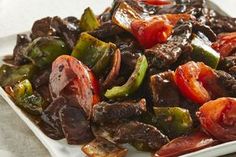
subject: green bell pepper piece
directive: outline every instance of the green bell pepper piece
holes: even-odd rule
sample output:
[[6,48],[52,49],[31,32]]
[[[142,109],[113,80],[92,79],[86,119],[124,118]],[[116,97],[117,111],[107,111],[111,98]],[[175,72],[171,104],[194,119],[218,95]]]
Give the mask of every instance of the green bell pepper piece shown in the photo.
[[189,133],[190,130],[191,132],[193,122],[189,112],[187,109],[185,109],[178,107],[153,107],[154,111],[156,124],[155,126],[161,130],[171,138],[173,138]]
[[33,115],[39,115],[41,114],[43,110],[43,106],[45,103],[44,99],[37,93],[33,91],[32,86],[29,80],[26,79],[16,84],[15,85],[13,88],[13,93],[11,94],[13,97],[17,105],[25,110],[29,113]]
[[216,69],[220,60],[220,54],[215,51],[215,50],[205,43],[202,39],[197,36],[194,36],[193,40],[192,40],[191,44],[193,48],[192,57],[195,61],[199,61],[203,62],[207,65],[215,69]]
[[111,56],[111,55],[115,48],[115,45],[111,43],[106,43],[94,37],[87,33],[81,33],[80,39],[78,41],[71,55],[75,57],[81,61],[85,64],[90,68],[92,68],[95,73],[95,74],[99,74],[100,72],[104,70],[104,69],[109,63]]
[[47,67],[47,65],[50,65],[57,57],[61,55],[70,53],[69,49],[68,49],[63,41],[55,37],[41,37],[36,39],[29,45],[24,54],[25,57],[32,61],[32,63],[42,69],[43,68]]
[[136,64],[135,69],[131,75],[128,80],[124,85],[120,86],[116,86],[111,89],[108,89],[105,94],[105,98],[106,97],[109,99],[111,99],[125,97],[129,96],[132,94],[139,88],[142,83],[146,73],[148,66],[147,60],[145,56],[143,55],[139,57]]
[[96,17],[91,9],[91,7],[90,9],[89,7],[85,9],[84,12],[81,17],[80,23],[80,27],[81,31],[91,31],[99,27],[100,25],[100,24]]
[[37,68],[32,64],[28,64],[17,67],[10,66],[5,64],[3,64],[0,68],[0,84],[2,87],[14,85],[16,83],[25,79],[31,79],[33,75],[37,72]]

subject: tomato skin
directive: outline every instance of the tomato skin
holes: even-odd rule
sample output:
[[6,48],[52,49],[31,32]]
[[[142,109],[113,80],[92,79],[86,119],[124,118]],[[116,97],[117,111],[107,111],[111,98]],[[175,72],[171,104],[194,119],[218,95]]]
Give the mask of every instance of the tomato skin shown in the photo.
[[233,51],[236,47],[236,32],[231,32],[233,33],[223,33],[218,35],[218,37],[217,41],[212,44],[212,48],[219,52],[222,57],[226,57],[232,54],[235,51]]
[[100,101],[99,92],[99,84],[91,70],[77,59],[71,56],[65,55],[58,57],[53,63],[52,67],[52,71],[50,75],[49,84],[50,92],[52,96],[53,100],[54,99],[62,95],[66,97],[72,101],[77,102],[83,109],[88,117],[90,117],[92,109],[92,106]]
[[180,19],[185,20],[185,21],[190,19],[192,17],[188,14],[166,14],[162,15],[159,15],[151,17],[153,18],[148,19],[140,20],[142,19],[137,19],[131,22],[131,31],[136,38],[139,42],[144,48],[150,48],[157,44],[158,43],[165,43],[170,35],[172,34],[173,27],[175,26]]
[[173,1],[171,0],[138,0],[140,1],[146,3],[144,4],[155,5],[159,6],[162,5],[168,5],[173,4]]
[[[176,84],[184,96],[185,96],[191,100],[199,104],[202,104],[210,100],[211,99],[210,95],[207,90],[203,87],[202,83],[198,81],[199,77],[201,74],[201,69],[202,68],[207,71],[211,71],[211,68],[207,66],[202,63],[196,63],[192,61],[180,66],[176,69],[174,77]],[[200,69],[199,64],[203,64],[202,67]]]
[[158,43],[162,43],[166,42],[168,38],[171,34],[172,32],[173,26],[171,25],[167,22],[160,18],[155,18],[157,19],[151,19],[150,21],[140,20],[134,20],[131,24],[131,30],[134,35],[142,46],[145,48],[150,48],[156,44]]
[[204,130],[206,131],[220,141],[224,142],[229,141],[236,140],[236,99],[234,98],[225,97],[210,101],[201,106],[197,115]]
[[195,151],[203,148],[217,144],[217,141],[213,139],[202,131],[199,131],[195,133],[187,136],[179,137],[173,140],[169,143],[165,145],[159,150],[154,154],[154,157],[169,157],[178,156],[187,153]]

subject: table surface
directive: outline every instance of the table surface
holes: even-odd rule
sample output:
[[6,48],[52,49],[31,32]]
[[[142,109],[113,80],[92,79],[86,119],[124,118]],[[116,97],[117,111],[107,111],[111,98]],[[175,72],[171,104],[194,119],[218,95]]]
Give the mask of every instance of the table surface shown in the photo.
[[[95,13],[101,13],[104,8],[110,4],[113,0],[70,0],[69,3],[65,0],[9,0],[0,0],[0,39],[3,39],[5,37],[29,30],[33,22],[37,19],[47,16],[53,16],[57,15],[63,17],[69,16],[74,15],[72,16],[80,17],[82,11],[85,7],[90,6],[94,9]],[[0,157],[30,157],[34,154],[34,157],[48,157],[50,156],[48,152],[45,148],[24,123],[15,113],[5,101],[1,96],[0,99]],[[213,0],[230,15],[236,17],[236,12],[234,8],[236,5],[236,0],[219,1],[221,0]],[[0,52],[8,52],[9,48],[4,47],[4,39],[0,44]],[[231,154],[226,157],[231,157],[236,156],[236,154]],[[83,1],[82,6],[79,2]]]

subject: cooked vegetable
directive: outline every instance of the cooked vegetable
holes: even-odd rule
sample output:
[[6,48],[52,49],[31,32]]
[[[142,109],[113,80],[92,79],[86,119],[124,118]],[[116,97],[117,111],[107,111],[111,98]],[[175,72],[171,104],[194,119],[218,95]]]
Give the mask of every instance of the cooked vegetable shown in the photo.
[[42,112],[44,104],[45,106],[45,102],[44,100],[37,92],[33,91],[31,83],[26,79],[14,85],[14,86],[12,89],[11,93],[9,93],[14,99],[17,105],[22,108],[24,109],[31,114],[36,115],[40,115]]
[[173,1],[171,0],[138,0],[147,4],[160,6],[164,5],[168,5],[173,4]]
[[100,24],[93,12],[90,7],[89,7],[85,9],[83,15],[81,16],[80,25],[80,29],[83,31],[91,31],[99,27],[100,25]]
[[53,63],[52,67],[52,71],[50,75],[49,85],[51,94],[54,99],[60,96],[61,95],[65,96],[71,100],[73,100],[78,103],[78,105],[82,107],[84,110],[87,116],[90,117],[92,109],[92,106],[100,101],[98,85],[97,81],[92,72],[92,71],[79,61],[75,58],[70,56],[64,55],[62,55],[56,59]]
[[87,33],[82,33],[72,53],[72,56],[76,57],[78,59],[88,66],[90,68],[92,68],[95,73],[98,74],[104,70],[107,66],[111,57],[111,55],[115,49],[115,46],[111,43],[106,43],[92,36]]
[[53,37],[43,37],[35,39],[32,43],[31,42],[24,54],[31,62],[40,68],[44,68],[51,64],[57,57],[64,54],[68,54],[69,52],[68,48],[66,47],[65,43],[57,38]]
[[229,141],[236,140],[236,129],[235,125],[236,121],[235,117],[236,115],[236,100],[235,98],[225,97],[226,98],[221,98],[214,100],[208,102],[201,106],[199,110],[198,115],[202,127],[211,135],[217,139],[221,141]]
[[125,157],[128,151],[127,149],[121,147],[116,144],[105,139],[101,137],[97,137],[97,138],[88,144],[82,147],[82,151],[89,157]]
[[171,141],[167,144],[163,146],[163,147],[154,154],[154,157],[169,157],[178,156],[187,153],[195,151],[203,148],[217,144],[218,142],[203,132],[201,130],[190,135],[177,138]]
[[154,111],[156,120],[156,127],[158,128],[169,137],[174,138],[172,137],[176,137],[189,133],[192,129],[192,119],[188,110],[178,107],[154,107]]
[[133,20],[131,24],[131,31],[133,34],[137,39],[141,45],[145,48],[150,48],[157,44],[158,43],[165,43],[170,35],[172,34],[173,27],[175,26],[180,19],[187,20],[191,19],[190,18],[189,14],[167,14],[165,15],[155,16],[151,18],[147,19],[141,19]]
[[101,102],[94,106],[93,109],[93,118],[94,122],[99,123],[97,124],[110,123],[116,123],[121,120],[130,118],[141,115],[143,113],[147,110],[146,107],[146,100],[144,99],[139,100],[141,101],[135,102],[122,102],[118,103],[118,102],[110,104],[105,102]]
[[11,86],[15,84],[20,81],[24,80],[25,79],[32,79],[32,76],[37,72],[37,68],[33,65],[31,64],[27,64],[22,66],[16,67],[10,66],[6,64],[3,64],[0,68],[0,83],[2,87],[9,86]]
[[222,57],[226,57],[230,55],[236,51],[234,51],[236,47],[236,32],[231,32],[233,33],[225,33],[219,34],[217,38],[218,38],[217,41],[212,44],[212,46],[215,50],[219,52]]
[[121,1],[123,2],[120,2],[118,6],[115,10],[112,17],[112,22],[116,24],[127,31],[131,32],[131,23],[136,19],[140,19],[141,17],[142,16],[138,14],[130,5],[125,2]]
[[142,83],[143,80],[145,76],[148,64],[145,56],[144,55],[139,57],[136,64],[135,69],[132,74],[129,78],[127,82],[124,85],[120,86],[116,86],[111,88],[106,91],[105,96],[110,99],[112,99],[124,97],[130,96],[132,94],[139,88]]
[[192,57],[195,61],[201,61],[205,63],[207,65],[215,69],[217,68],[220,58],[220,54],[216,52],[216,51],[206,44],[205,44],[203,40],[196,36],[195,36],[192,41],[191,44],[193,48]]

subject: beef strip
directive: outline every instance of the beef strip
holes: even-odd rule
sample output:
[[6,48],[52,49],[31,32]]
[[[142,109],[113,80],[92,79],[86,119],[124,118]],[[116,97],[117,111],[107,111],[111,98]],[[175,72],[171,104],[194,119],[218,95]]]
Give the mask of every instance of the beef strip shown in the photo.
[[117,25],[116,25],[110,21],[106,21],[108,22],[103,23],[100,27],[88,33],[91,34],[93,36],[102,40],[106,38],[111,37],[117,35],[121,33],[124,33],[124,30],[120,27]]
[[101,102],[93,107],[93,121],[99,124],[108,123],[115,123],[120,120],[123,119],[127,119],[132,117],[141,115],[142,113],[146,111],[146,100],[144,99],[139,100],[141,101],[135,102],[116,102],[112,104],[110,104],[105,102]]
[[58,140],[64,138],[64,134],[62,130],[61,123],[59,117],[59,112],[67,103],[66,99],[62,97],[59,97],[53,101],[43,112],[41,116],[41,121],[39,124],[40,129],[48,136],[53,139]]
[[233,76],[226,72],[224,71],[218,70],[214,72],[218,75],[217,76],[219,81],[219,83],[222,87],[223,88],[226,90],[231,97],[236,97],[236,80]]
[[83,109],[78,107],[79,106],[67,105],[60,110],[59,115],[60,120],[62,128],[63,131],[67,140],[68,144],[76,144],[74,145],[80,144],[84,144],[87,142],[91,141],[94,137],[92,131],[91,132],[90,122],[85,118]]
[[149,68],[154,68],[159,69],[168,68],[174,63],[178,60],[179,57],[189,45],[189,41],[192,33],[192,24],[190,23],[180,23],[179,25],[175,27],[173,35],[167,42],[167,43],[162,44],[158,44],[151,48],[145,50],[145,54],[147,57],[149,65]]
[[30,41],[30,40],[26,34],[18,34],[17,37],[16,45],[13,51],[13,56],[14,64],[17,65],[21,65],[26,63],[29,62],[27,58],[24,57],[24,52],[26,49]]
[[225,57],[221,59],[219,64],[218,68],[223,70],[227,72],[229,72],[229,69],[233,67],[234,66],[236,66],[236,56],[227,56],[229,57]]
[[48,85],[49,81],[49,77],[51,72],[51,68],[52,67],[48,68],[39,72],[39,74],[35,76],[34,77],[32,81],[33,86],[36,88],[37,88],[44,85]]
[[160,147],[169,142],[169,139],[164,135],[156,128],[154,126],[150,125],[135,121],[130,121],[132,122],[125,123],[123,124],[119,127],[114,135],[114,140],[119,143],[133,143],[137,144],[137,143],[145,145],[151,149],[152,150],[156,150],[160,149]]
[[153,74],[150,78],[150,86],[152,93],[153,102],[153,106],[167,106],[165,107],[172,106],[179,106],[181,103],[180,99],[180,94],[178,89],[174,81],[174,72],[172,71],[167,71],[165,72],[154,75]]

